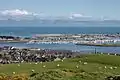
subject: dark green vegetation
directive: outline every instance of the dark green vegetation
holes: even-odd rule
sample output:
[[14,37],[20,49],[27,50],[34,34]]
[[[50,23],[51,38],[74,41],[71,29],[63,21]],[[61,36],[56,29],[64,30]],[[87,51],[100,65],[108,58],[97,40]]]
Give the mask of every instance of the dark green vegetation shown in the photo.
[[0,72],[8,75],[12,75],[14,71],[14,74],[28,74],[30,80],[105,80],[106,77],[110,76],[119,75],[120,73],[120,56],[109,55],[101,54],[90,54],[88,55],[82,55],[77,57],[79,58],[66,59],[62,61],[49,62],[41,63],[23,63],[19,65],[17,64],[11,64],[1,65],[0,68]]
[[120,47],[120,44],[78,44],[80,43],[76,44],[77,45],[83,45],[90,46],[94,46],[107,47]]

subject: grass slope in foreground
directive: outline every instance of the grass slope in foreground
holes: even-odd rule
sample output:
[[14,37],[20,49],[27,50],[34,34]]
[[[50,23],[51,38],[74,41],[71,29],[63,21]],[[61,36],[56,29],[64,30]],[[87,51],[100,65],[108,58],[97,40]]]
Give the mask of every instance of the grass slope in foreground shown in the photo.
[[[13,76],[19,74],[19,75],[23,74],[27,76],[29,78],[22,79],[25,80],[57,80],[105,80],[105,77],[115,75],[119,75],[120,73],[120,56],[108,55],[102,54],[96,55],[98,54],[90,54],[88,55],[83,55],[78,58],[67,59],[62,61],[49,62],[34,64],[36,63],[24,63],[17,65],[19,64],[11,64],[1,65],[0,68],[0,72],[3,73],[7,75],[13,75]],[[60,64],[59,65],[59,66],[56,65]],[[33,73],[32,71],[33,69]],[[14,71],[14,75],[13,74]]]

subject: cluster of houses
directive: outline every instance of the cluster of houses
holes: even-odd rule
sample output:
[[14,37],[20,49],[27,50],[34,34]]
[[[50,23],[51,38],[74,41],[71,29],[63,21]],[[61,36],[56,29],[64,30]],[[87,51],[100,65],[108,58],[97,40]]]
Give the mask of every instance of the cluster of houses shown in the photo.
[[77,44],[78,43],[85,44],[83,43],[96,44],[113,44],[118,43],[116,44],[120,43],[120,35],[116,34],[108,34],[110,35],[106,34],[38,34],[40,35],[35,35],[32,40],[31,40],[27,43],[41,43],[50,44],[55,43],[59,44],[64,43],[66,44],[71,43]]
[[120,44],[120,39],[106,39],[104,40],[100,40],[88,41],[84,41],[81,43],[85,43],[98,44]]
[[120,43],[120,35],[115,35],[101,34],[38,34],[40,35],[36,35],[33,37],[29,38],[25,37],[25,38],[20,37],[8,36],[0,36],[0,40],[9,40],[18,41],[16,40],[20,41],[24,41],[28,43],[41,43],[50,44],[55,43],[59,44],[64,43],[66,44],[71,43],[77,44],[75,43],[88,43],[101,44],[108,43],[106,44]]
[[0,40],[16,40],[20,39],[20,37],[8,36],[0,36]]

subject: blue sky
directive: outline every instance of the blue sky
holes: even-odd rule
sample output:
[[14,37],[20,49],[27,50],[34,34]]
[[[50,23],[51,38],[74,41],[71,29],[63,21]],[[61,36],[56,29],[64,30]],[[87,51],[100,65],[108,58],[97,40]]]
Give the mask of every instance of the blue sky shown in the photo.
[[55,16],[60,15],[58,16],[65,15],[69,15],[71,13],[78,13],[83,14],[87,16],[91,16],[97,18],[103,16],[108,17],[114,19],[120,19],[120,0],[0,0],[0,10],[13,9],[24,9],[32,12],[36,12],[38,13],[42,12],[46,14],[47,15],[53,15]]

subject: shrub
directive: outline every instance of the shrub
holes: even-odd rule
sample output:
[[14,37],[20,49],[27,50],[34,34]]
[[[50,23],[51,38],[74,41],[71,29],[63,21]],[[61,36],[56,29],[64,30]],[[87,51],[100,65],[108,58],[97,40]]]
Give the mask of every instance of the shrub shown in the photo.
[[0,75],[0,80],[29,80],[28,76],[24,74],[16,75],[9,76],[2,73]]
[[19,75],[13,75],[11,78],[11,80],[29,80],[29,76],[25,74],[21,74]]
[[32,76],[30,80],[62,80],[60,79],[64,78],[64,74],[62,72],[56,71],[48,71],[46,72],[42,72],[40,75],[40,73],[36,75],[33,77]]

